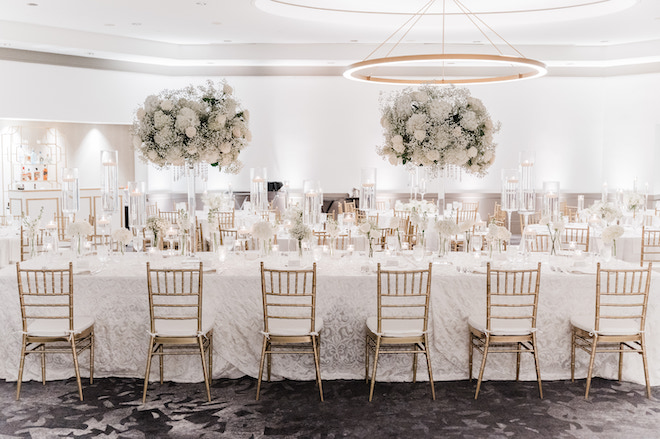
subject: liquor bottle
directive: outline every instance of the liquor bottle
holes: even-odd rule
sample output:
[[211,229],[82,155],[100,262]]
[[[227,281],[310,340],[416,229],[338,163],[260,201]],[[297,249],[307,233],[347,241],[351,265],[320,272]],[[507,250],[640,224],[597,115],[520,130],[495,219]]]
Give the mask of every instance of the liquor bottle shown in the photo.
[[48,168],[45,166],[43,170],[43,180],[46,181],[48,180]]

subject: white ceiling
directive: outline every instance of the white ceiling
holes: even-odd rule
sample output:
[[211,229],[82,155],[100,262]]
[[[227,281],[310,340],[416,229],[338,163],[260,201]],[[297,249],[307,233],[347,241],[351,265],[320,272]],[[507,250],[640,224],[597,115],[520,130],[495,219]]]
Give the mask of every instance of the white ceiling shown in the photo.
[[[287,6],[276,0],[3,0],[0,18],[0,59],[177,75],[338,75],[351,63],[363,60],[408,17],[400,14],[344,13]],[[568,6],[579,2],[591,5],[551,11],[478,15],[527,57],[546,62],[551,75],[597,76],[660,71],[660,0],[462,0],[463,4],[475,11],[489,12],[493,4],[505,10]],[[437,0],[427,15],[408,33],[393,54],[438,53],[442,46],[442,0]],[[445,22],[446,51],[495,53],[482,34],[461,15],[448,15]],[[365,11],[382,10],[414,11],[426,4],[427,0],[285,0],[289,2],[335,8],[350,7]],[[446,0],[448,13],[455,0]]]

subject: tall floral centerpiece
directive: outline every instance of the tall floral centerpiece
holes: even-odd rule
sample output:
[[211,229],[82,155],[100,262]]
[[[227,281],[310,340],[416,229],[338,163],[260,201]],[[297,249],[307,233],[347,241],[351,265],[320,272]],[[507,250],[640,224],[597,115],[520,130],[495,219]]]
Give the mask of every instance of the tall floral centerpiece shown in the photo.
[[453,219],[449,218],[436,221],[434,225],[435,230],[438,234],[438,257],[443,257],[447,255],[448,251],[449,242],[452,236],[457,235],[459,232],[458,226]]
[[149,216],[146,222],[146,226],[153,236],[152,247],[159,248],[161,247],[160,242],[161,242],[166,231],[171,225],[169,223],[166,219],[158,216]]
[[253,238],[257,239],[259,246],[261,250],[262,256],[266,256],[270,255],[272,247],[272,241],[275,235],[275,230],[272,224],[268,221],[262,221],[255,223],[252,227],[252,234]]
[[302,242],[311,239],[312,235],[312,229],[306,225],[303,220],[303,211],[298,208],[292,208],[287,214],[288,219],[292,224],[289,230],[289,235],[298,242],[298,251],[300,259],[302,259],[303,253],[303,249]]
[[391,95],[382,102],[382,113],[381,122],[385,139],[384,144],[376,149],[380,155],[394,165],[404,165],[412,170],[421,165],[435,172],[449,165],[455,165],[474,175],[484,176],[495,159],[495,146],[493,136],[499,129],[499,124],[493,123],[485,106],[479,99],[471,97],[469,91],[463,88],[423,86],[419,88],[407,88]]
[[242,166],[239,157],[240,152],[246,147],[252,136],[248,128],[249,114],[233,96],[233,89],[225,81],[217,86],[210,80],[204,85],[174,90],[164,90],[158,95],[149,95],[142,106],[138,108],[133,127],[133,142],[140,158],[160,168],[171,166],[185,166],[188,183],[188,212],[191,223],[195,225],[195,183],[194,168],[197,163],[208,163],[228,173],[238,173]]

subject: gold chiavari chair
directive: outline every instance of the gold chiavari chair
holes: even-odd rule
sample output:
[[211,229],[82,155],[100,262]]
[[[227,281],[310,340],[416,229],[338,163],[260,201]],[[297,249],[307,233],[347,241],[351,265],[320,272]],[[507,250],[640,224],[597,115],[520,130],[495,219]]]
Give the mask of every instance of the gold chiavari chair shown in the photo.
[[[67,234],[67,230],[70,223],[70,217],[67,215],[62,215],[54,214],[54,221],[57,225],[58,231],[58,239],[60,243],[65,242],[70,242],[70,238]],[[73,220],[75,223],[75,213],[73,216]]]
[[22,269],[20,263],[16,263],[18,287],[22,320],[22,344],[16,398],[19,400],[26,355],[35,354],[41,355],[42,383],[46,384],[46,353],[67,353],[72,354],[80,401],[83,397],[78,357],[84,350],[89,350],[90,358],[90,384],[93,383],[94,349],[94,319],[88,316],[74,315],[73,278],[72,264],[70,261],[67,269]]
[[538,224],[541,218],[542,214],[542,212],[536,212],[526,215],[519,213],[520,229],[520,234],[522,235],[524,231],[525,223],[525,217],[527,217],[527,225],[536,224]]
[[575,206],[567,206],[564,214],[568,219],[569,224],[570,223],[574,223],[578,222],[578,208]]
[[350,212],[355,213],[356,210],[355,201],[344,201],[344,211],[345,213],[349,213]]
[[528,251],[535,252],[550,252],[552,248],[550,235],[546,234],[532,234],[531,247]]
[[576,347],[590,354],[586,385],[585,398],[588,398],[593,370],[595,356],[597,352],[619,353],[618,381],[622,379],[623,353],[637,353],[642,357],[647,397],[651,398],[645,340],[645,326],[648,298],[650,287],[652,262],[646,268],[634,269],[602,269],[598,262],[596,278],[596,295],[595,314],[575,316],[571,318],[572,347],[571,352],[571,380],[574,381]]
[[587,227],[565,227],[564,231],[561,234],[561,243],[566,246],[572,242],[576,242],[577,249],[587,252],[589,251],[590,229]]
[[473,357],[475,349],[482,353],[482,360],[475,395],[476,400],[480,390],[488,353],[517,353],[516,369],[516,382],[519,378],[521,353],[532,353],[534,358],[540,398],[543,398],[541,378],[538,357],[538,348],[536,336],[536,325],[541,266],[540,262],[536,269],[502,270],[491,269],[491,265],[487,262],[486,315],[470,316],[468,321],[469,331],[469,379],[472,380],[473,372]]
[[158,209],[156,204],[147,204],[146,207],[146,213],[147,217],[156,216],[158,216]]
[[208,243],[205,239],[201,225],[198,218],[195,218],[196,227],[195,230],[195,251],[201,252],[205,252],[210,250]]
[[476,218],[476,212],[478,212],[479,207],[479,203],[478,201],[476,202],[462,202],[461,205],[461,209],[458,210],[460,210],[474,212]]
[[390,210],[390,202],[387,200],[377,200],[376,203],[376,209],[380,211]]
[[235,212],[233,208],[232,210],[228,211],[224,211],[218,212],[218,223],[222,229],[233,229],[235,226]]
[[433,401],[435,394],[431,362],[428,346],[428,316],[431,288],[431,263],[427,269],[407,270],[382,270],[379,262],[377,266],[377,316],[369,317],[366,322],[367,330],[365,348],[365,378],[369,384],[370,350],[374,358],[370,386],[369,401],[372,401],[377,372],[378,359],[381,354],[413,354],[413,382],[416,382],[418,354],[425,354]]
[[651,229],[644,227],[642,229],[641,246],[640,266],[644,266],[645,263],[660,262],[660,229]]
[[221,224],[219,227],[220,237],[220,244],[223,245],[227,245],[225,244],[236,242],[238,239],[238,231],[236,230],[230,230],[223,228]]
[[456,219],[456,223],[459,224],[466,221],[476,221],[476,217],[477,211],[475,210],[458,209],[457,212]]
[[163,211],[159,210],[158,212],[158,216],[165,219],[166,220],[174,227],[178,224],[179,212],[177,211]]
[[316,244],[320,246],[324,245],[328,245],[330,239],[328,233],[325,231],[313,231],[313,235],[316,240]]
[[356,209],[358,210],[354,210],[356,218],[356,224],[360,224],[368,220],[367,212],[366,211],[361,209]]
[[297,353],[312,354],[314,358],[317,384],[319,388],[320,401],[324,401],[320,365],[320,332],[323,327],[323,320],[316,316],[316,262],[311,269],[295,270],[278,270],[265,268],[261,261],[261,275],[264,323],[263,338],[256,399],[259,399],[265,361],[267,356],[267,375],[270,382],[271,372],[272,354],[288,354]]
[[142,402],[146,400],[151,364],[153,356],[159,356],[160,376],[160,383],[163,384],[163,355],[200,355],[208,402],[211,401],[210,387],[213,357],[213,322],[202,318],[202,300],[203,266],[200,261],[198,268],[184,269],[152,269],[148,261],[146,265],[150,315],[150,342],[146,368]]

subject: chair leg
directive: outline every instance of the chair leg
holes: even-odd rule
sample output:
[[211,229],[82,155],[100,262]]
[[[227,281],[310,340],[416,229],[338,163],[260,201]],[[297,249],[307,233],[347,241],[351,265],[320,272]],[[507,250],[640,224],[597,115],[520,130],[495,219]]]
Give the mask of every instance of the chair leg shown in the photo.
[[263,341],[262,346],[262,350],[259,370],[258,381],[256,399],[257,400],[259,400],[260,390],[262,379],[263,373],[264,363],[268,341],[267,337],[265,335]]
[[621,382],[622,378],[623,361],[623,357],[624,343],[620,343],[619,348],[619,358],[618,377],[618,381]]
[[142,403],[144,404],[146,401],[146,397],[148,385],[151,364],[153,353],[155,339],[153,335],[150,338],[150,344],[149,346],[147,362],[145,374],[145,379],[144,383]]
[[80,400],[83,401],[82,387],[81,382],[77,352],[76,344],[75,339],[72,335],[71,340],[71,345],[73,358],[74,366],[76,377],[79,393]]
[[485,367],[488,352],[489,344],[489,337],[487,334],[484,346],[483,355],[481,366],[478,378],[476,390],[474,399],[476,400],[478,397]]
[[93,330],[91,334],[90,349],[90,384],[93,384],[94,366],[94,356],[95,340],[95,336]]
[[428,336],[425,333],[424,340],[424,351],[427,363],[428,372],[430,384],[431,384],[432,398],[434,400],[436,399],[434,386],[434,382],[432,372],[432,368],[429,350]]
[[372,400],[375,383],[375,381],[377,370],[378,359],[380,347],[381,337],[377,336],[375,351],[374,358],[373,370],[371,380],[370,390],[369,397],[369,402],[373,401]]
[[320,366],[320,344],[318,344],[316,336],[312,336],[312,343],[313,347],[315,364],[317,380],[319,388],[320,398],[321,402],[324,401],[322,385]]
[[646,387],[647,398],[651,399],[651,390],[649,378],[648,365],[646,352],[645,339],[644,334],[642,334],[641,339],[641,348],[642,352],[641,352],[643,364],[644,372]]
[[521,351],[522,347],[521,343],[517,343],[516,362],[516,380],[518,383],[519,379],[520,369]]
[[42,384],[45,385],[46,383],[46,363],[45,346],[43,343],[40,348],[41,352],[40,357],[41,355],[41,362],[42,380]]
[[198,345],[199,345],[201,361],[207,395],[208,401],[211,402],[210,385],[210,379],[207,367],[205,355],[203,336],[199,334],[198,338]]
[[269,344],[269,347],[267,355],[267,381],[270,382],[271,380],[272,357],[272,344]]
[[571,342],[571,382],[574,382],[575,368],[575,363],[576,345],[576,341],[575,329],[571,327],[571,335],[572,333]]
[[532,344],[535,366],[538,384],[540,398],[543,399],[542,382],[541,378],[540,369],[539,359],[537,347],[536,333],[534,332],[532,335]]
[[208,368],[210,380],[212,380],[213,364],[213,333],[211,330],[208,335],[208,340],[209,344],[208,348],[209,352],[208,353],[209,357]]
[[413,383],[416,383],[417,362],[417,357],[418,351],[417,344],[414,345],[413,358]]
[[164,357],[163,352],[164,348],[162,344],[161,343],[158,347],[159,357],[159,366],[160,384],[162,385],[164,381]]
[[469,380],[471,383],[473,376],[473,349],[474,351],[473,336],[470,330],[469,337],[469,347],[468,351],[469,353]]
[[25,355],[26,347],[26,337],[27,336],[23,335],[22,340],[22,345],[20,362],[19,367],[19,373],[17,383],[17,387],[16,400],[20,400],[20,394],[23,374],[25,359],[26,353]]
[[369,382],[369,335],[365,336],[365,380],[368,385]]
[[598,340],[598,335],[595,333],[591,341],[592,343],[592,349],[590,357],[586,386],[585,399],[588,399],[588,396],[590,388],[593,369],[594,361],[595,360],[596,348]]

